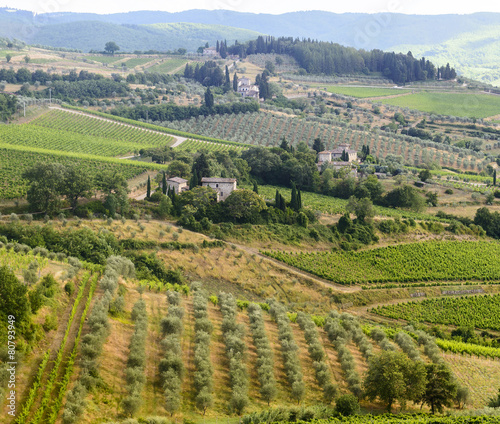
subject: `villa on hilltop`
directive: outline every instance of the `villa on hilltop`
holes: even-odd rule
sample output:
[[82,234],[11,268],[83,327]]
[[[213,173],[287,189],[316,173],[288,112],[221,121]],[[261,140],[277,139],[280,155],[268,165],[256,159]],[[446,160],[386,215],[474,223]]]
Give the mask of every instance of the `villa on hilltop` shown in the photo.
[[203,177],[201,180],[202,186],[206,187],[210,187],[217,192],[217,202],[221,201],[225,201],[230,194],[237,189],[237,180],[233,178],[210,177]]

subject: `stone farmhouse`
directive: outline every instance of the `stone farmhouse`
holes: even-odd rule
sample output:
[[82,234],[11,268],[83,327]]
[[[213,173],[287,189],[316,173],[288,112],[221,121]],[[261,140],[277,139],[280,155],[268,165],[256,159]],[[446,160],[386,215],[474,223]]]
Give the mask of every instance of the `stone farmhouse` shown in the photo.
[[324,151],[318,153],[318,163],[331,162],[340,162],[343,153],[344,151],[347,155],[348,160],[345,162],[350,163],[357,161],[357,150],[350,150],[350,144],[341,143],[336,149]]
[[178,177],[173,177],[168,179],[167,180],[167,184],[169,189],[173,189],[176,194],[179,194],[189,189],[188,184],[188,180]]
[[203,49],[203,56],[216,57],[220,56],[219,55],[218,51],[217,53],[216,47],[209,47]]
[[202,186],[206,187],[210,187],[217,192],[217,202],[221,201],[225,201],[230,194],[237,189],[237,180],[233,178],[210,177],[210,178],[204,176],[201,180]]
[[252,84],[250,79],[246,77],[243,77],[238,79],[238,85],[237,92],[243,97],[249,97],[254,98],[258,100],[259,98],[259,88],[256,84]]

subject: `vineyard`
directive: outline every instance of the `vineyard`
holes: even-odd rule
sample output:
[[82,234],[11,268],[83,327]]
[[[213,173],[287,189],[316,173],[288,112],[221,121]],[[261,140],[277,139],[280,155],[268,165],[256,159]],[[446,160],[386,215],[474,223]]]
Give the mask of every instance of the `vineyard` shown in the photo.
[[213,152],[218,151],[222,151],[235,150],[241,152],[246,148],[244,146],[216,143],[190,139],[185,141],[175,148],[177,150],[183,150],[192,153],[196,152],[200,150],[205,150]]
[[369,145],[371,153],[378,157],[384,157],[390,154],[403,156],[405,163],[419,163],[433,161],[445,166],[450,166],[475,169],[483,166],[479,159],[474,156],[468,157],[469,151],[464,151],[453,146],[423,141],[416,138],[410,138],[410,143],[402,136],[387,135],[383,132],[371,132],[348,129],[346,124],[337,122],[327,123],[302,119],[289,115],[279,115],[263,112],[252,113],[203,116],[181,121],[165,122],[167,126],[176,130],[253,145],[272,147],[279,145],[283,136],[295,147],[301,140],[312,146],[315,138],[319,138],[325,143],[326,149],[332,149],[340,143],[349,143],[355,150],[360,150],[363,145]]
[[44,149],[50,149],[64,152],[68,152],[88,154],[99,156],[115,157],[130,154],[138,151],[142,148],[155,147],[155,144],[149,144],[145,143],[141,144],[131,142],[117,141],[100,137],[88,136],[57,129],[51,129],[27,125],[17,126],[12,125],[3,127],[0,133],[0,139],[2,144],[6,144],[14,146],[23,146]]
[[9,266],[12,271],[17,272],[24,269],[27,269],[29,265],[35,261],[37,262],[37,268],[42,270],[46,267],[48,263],[48,259],[37,255],[32,252],[24,253],[16,252],[0,245],[0,267],[5,266]]
[[447,298],[425,299],[419,302],[411,302],[380,306],[371,310],[376,314],[396,319],[402,319],[413,322],[427,322],[435,324],[444,324],[485,329],[500,330],[500,295],[489,296],[488,294],[483,296],[477,296],[454,298]]
[[101,171],[106,170],[117,170],[123,174],[125,178],[130,179],[139,175],[150,169],[162,169],[162,166],[143,162],[126,161],[112,158],[96,157],[80,154],[65,153],[51,150],[39,149],[22,146],[14,146],[0,143],[0,199],[10,199],[19,198],[25,196],[27,191],[27,182],[22,179],[22,175],[25,170],[37,163],[43,162],[47,163],[56,161],[64,165],[76,165],[84,172],[92,176]]
[[173,138],[168,135],[139,128],[120,124],[118,122],[106,121],[86,115],[53,109],[30,122],[30,126],[42,127],[72,133],[76,133],[81,135],[107,139],[109,141],[127,143],[127,145],[136,145],[135,148],[162,146],[172,144]]
[[474,280],[487,280],[500,279],[500,265],[497,259],[500,254],[500,244],[493,242],[451,242],[424,242],[378,248],[359,252],[323,252],[307,253],[263,252],[268,256],[336,283],[346,285],[368,283],[394,282],[447,281],[472,279]]

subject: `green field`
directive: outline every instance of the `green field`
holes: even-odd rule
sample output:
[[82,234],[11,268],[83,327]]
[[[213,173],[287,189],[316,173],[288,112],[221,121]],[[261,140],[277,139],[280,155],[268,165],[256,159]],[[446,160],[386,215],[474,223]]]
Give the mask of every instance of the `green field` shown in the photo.
[[125,62],[120,62],[125,64],[128,68],[133,68],[135,67],[144,65],[153,60],[152,58],[131,58]]
[[30,59],[30,64],[46,64],[53,63],[61,61],[61,59],[57,59],[53,58],[52,59],[46,58],[38,58],[36,59]]
[[335,86],[329,86],[327,89],[328,92],[335,93],[358,98],[362,98],[379,97],[397,95],[408,93],[411,91],[409,90],[390,88],[364,87]]
[[427,299],[417,302],[409,302],[382,306],[372,309],[374,313],[391,318],[398,319],[402,319],[413,322],[426,322],[436,324],[442,324],[485,329],[500,330],[500,295],[486,295],[482,296],[474,296],[463,298],[445,298]]
[[283,253],[279,251],[265,252],[265,254],[293,266],[339,284],[355,284],[392,282],[451,281],[468,279],[479,280],[500,279],[500,264],[498,260],[500,253],[500,244],[491,242],[423,242],[402,245],[392,246],[356,252]]
[[115,62],[120,61],[120,57],[114,56],[85,56],[84,58],[92,61],[99,62],[103,64],[110,64]]
[[449,115],[461,117],[469,117],[484,118],[500,114],[500,96],[482,94],[477,92],[465,93],[430,92],[419,92],[419,93],[383,100],[383,103],[418,110],[425,112],[444,115]]
[[[314,211],[332,215],[337,215],[344,214],[346,206],[348,202],[347,200],[317,193],[303,191],[301,194],[304,206]],[[423,220],[438,220],[434,215],[384,207],[380,206],[374,206],[376,215],[381,216],[418,219]],[[268,185],[259,186],[259,194],[267,200],[272,201],[275,199],[275,194],[277,189],[287,199],[291,199],[291,189],[283,187]]]
[[183,66],[188,62],[187,60],[180,58],[173,58],[175,59],[170,59],[160,64],[152,66],[148,68],[147,67],[148,72],[160,73],[164,73],[166,74],[170,73]]

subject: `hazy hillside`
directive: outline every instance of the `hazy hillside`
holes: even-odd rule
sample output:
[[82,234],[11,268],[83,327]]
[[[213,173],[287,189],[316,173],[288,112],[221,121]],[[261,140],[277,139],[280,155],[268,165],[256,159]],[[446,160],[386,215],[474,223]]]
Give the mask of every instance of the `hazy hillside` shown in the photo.
[[[165,50],[183,47],[193,51],[206,42],[214,43],[216,39],[226,39],[230,43],[235,40],[244,41],[255,37],[257,33],[279,36],[294,36],[336,42],[343,45],[366,49],[398,50],[406,53],[409,49],[417,56],[424,55],[439,64],[452,63],[462,75],[498,85],[500,77],[498,53],[498,36],[500,25],[500,13],[479,13],[467,15],[445,15],[363,14],[355,13],[339,14],[318,11],[296,12],[278,15],[245,13],[223,10],[193,10],[176,13],[144,11],[104,15],[71,13],[55,13],[34,16],[31,12],[0,9],[0,36],[13,37],[32,43],[60,47],[77,48],[82,50],[101,49],[105,42],[113,39],[125,50],[143,50],[150,49]],[[178,24],[186,21],[192,25]]]
[[438,65],[444,65],[448,62],[454,64],[459,73],[470,78],[487,82],[497,86],[500,85],[500,73],[498,52],[500,51],[500,25],[492,25],[477,31],[464,33],[451,38],[440,44],[409,44],[393,46],[391,49],[398,51],[405,52],[411,50],[414,55],[420,56],[424,56]]
[[[477,31],[489,25],[500,24],[500,14],[490,13],[479,13],[468,15],[409,15],[389,13],[381,14],[368,14],[354,13],[338,14],[320,11],[295,12],[278,15],[245,13],[223,10],[208,11],[204,10],[192,10],[184,12],[174,13],[152,11],[143,11],[108,15],[64,13],[40,15],[35,19],[36,23],[49,24],[65,23],[86,20],[100,21],[118,24],[142,25],[146,24],[186,22],[222,25],[247,29],[270,35],[303,37],[335,42],[359,48],[377,48],[386,49],[396,44],[409,44],[417,40],[422,44],[433,44],[443,42],[462,33]],[[365,34],[374,32],[373,28],[377,29],[377,35],[368,38]]]

